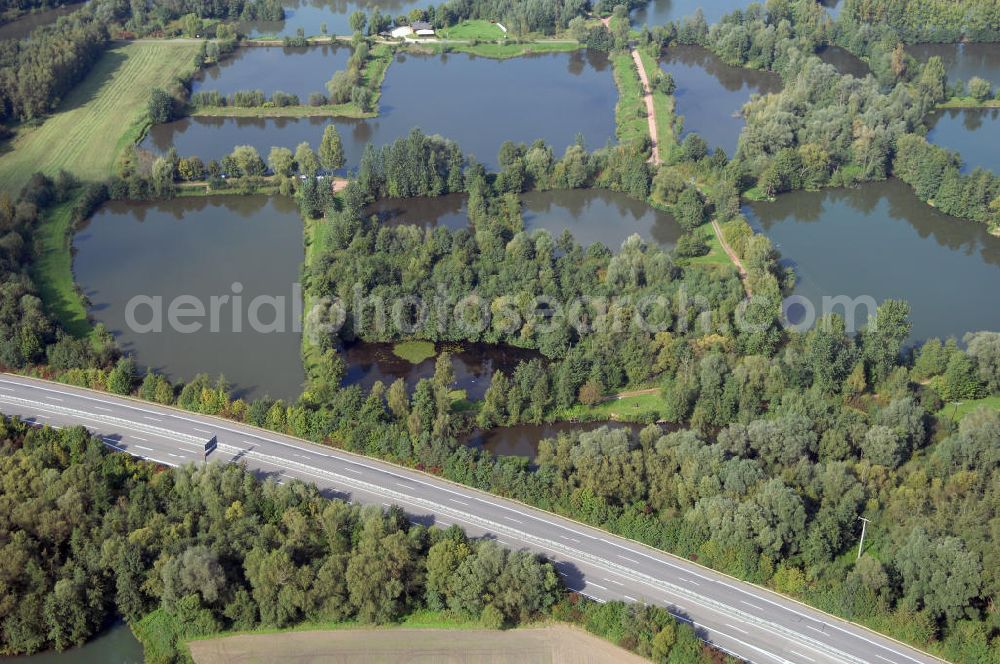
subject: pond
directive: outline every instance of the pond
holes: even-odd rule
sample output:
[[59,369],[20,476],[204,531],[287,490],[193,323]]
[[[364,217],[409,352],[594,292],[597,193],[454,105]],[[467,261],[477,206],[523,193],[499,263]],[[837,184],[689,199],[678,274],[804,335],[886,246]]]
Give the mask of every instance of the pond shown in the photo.
[[919,61],[926,62],[932,55],[941,57],[950,83],[960,80],[967,82],[975,75],[1000,86],[1000,45],[989,43],[968,43],[966,44],[918,44],[906,46],[906,51]]
[[562,422],[543,424],[526,424],[494,428],[487,431],[476,431],[466,439],[466,444],[489,451],[498,456],[519,456],[526,457],[533,461],[538,454],[538,445],[541,440],[555,438],[561,433],[587,432],[606,427],[613,429],[627,429],[635,435],[647,425],[613,422],[584,422],[578,423]]
[[226,96],[237,91],[260,90],[268,97],[278,91],[298,95],[302,104],[306,103],[310,94],[314,92],[326,94],[326,84],[335,72],[346,69],[347,62],[351,54],[351,48],[344,46],[285,47],[275,46],[254,46],[240,48],[217,64],[208,67],[199,72],[193,80],[192,91],[217,91]]
[[737,9],[744,9],[750,4],[752,0],[713,0],[709,2],[705,0],[651,0],[646,6],[633,11],[631,17],[631,25],[638,26],[646,25],[650,27],[662,25],[670,21],[679,21],[686,17],[694,15],[700,7],[709,24],[718,22],[723,16]]
[[[393,351],[393,344],[381,343],[354,343],[346,346],[342,351],[348,369],[343,384],[360,386],[367,392],[376,381],[381,381],[387,389],[395,380],[402,378],[411,392],[420,380],[433,378],[437,356],[415,363],[396,355]],[[542,357],[537,352],[513,347],[484,344],[437,344],[436,353],[447,351],[451,353],[453,369],[456,379],[453,389],[465,391],[467,400],[482,400],[496,370],[511,375],[519,363]]]
[[335,122],[342,136],[348,168],[357,168],[366,143],[382,146],[408,134],[415,127],[456,140],[466,153],[470,153],[489,167],[495,168],[500,145],[506,140],[529,143],[542,138],[560,154],[581,135],[592,150],[615,138],[614,108],[618,98],[607,54],[583,50],[570,53],[541,54],[501,61],[462,54],[432,55],[399,54],[388,69],[377,118],[358,120],[339,118],[188,118],[152,128],[142,146],[162,152],[173,144],[181,156],[198,155],[205,160],[220,159],[237,145],[253,145],[265,157],[273,145],[293,148],[304,140],[317,147],[327,122]]
[[675,46],[668,49],[661,59],[661,68],[672,75],[676,84],[676,112],[684,118],[684,133],[697,132],[706,140],[711,149],[721,147],[730,157],[735,154],[739,136],[745,123],[741,108],[755,94],[763,94],[780,91],[781,79],[773,73],[730,66],[705,48],[694,46]]
[[242,27],[251,37],[266,36],[295,36],[300,28],[306,36],[317,36],[323,34],[322,26],[325,22],[327,29],[326,34],[335,35],[352,35],[349,18],[352,13],[359,10],[369,15],[377,8],[380,12],[393,18],[407,14],[413,9],[426,9],[430,3],[426,0],[363,0],[359,1],[337,0],[283,0],[284,21],[256,21],[244,23]]
[[959,153],[963,161],[963,172],[968,172],[979,166],[1000,174],[1000,128],[1000,109],[943,109],[932,112],[927,118],[928,132],[927,139],[931,142]]
[[820,4],[825,7],[830,16],[835,19],[838,18],[843,8],[843,4],[842,0],[819,0]]
[[863,78],[872,72],[866,62],[856,56],[849,51],[839,46],[824,46],[817,51],[817,55],[823,62],[833,65],[839,73],[853,76],[857,78]]
[[[878,302],[888,298],[907,300],[911,305],[912,341],[917,342],[933,337],[961,336],[971,331],[1000,329],[1000,239],[989,234],[984,225],[949,217],[922,203],[904,183],[895,179],[854,189],[841,189],[785,194],[772,203],[756,203],[745,209],[753,225],[771,238],[781,255],[793,265],[798,279],[796,294],[805,297],[820,313],[824,296],[871,297]],[[796,322],[803,309],[798,307],[789,314]],[[858,307],[858,326],[864,322],[863,307]]]
[[[233,386],[235,396],[252,399],[265,395],[292,400],[298,396],[305,376],[301,363],[297,284],[304,253],[302,222],[294,203],[290,198],[257,196],[213,196],[144,203],[113,202],[103,206],[74,238],[74,272],[76,281],[89,301],[89,315],[97,322],[104,323],[141,367],[151,367],[174,380],[189,380],[202,371],[215,378],[221,372]],[[203,315],[183,315],[201,306]],[[156,323],[157,311],[160,315],[159,332]]]
[[144,657],[143,647],[125,623],[119,622],[82,646],[60,652],[48,651],[26,656],[5,657],[1,660],[6,664],[142,664]]
[[[579,189],[529,192],[522,195],[522,213],[526,230],[547,229],[555,239],[565,230],[570,231],[578,243],[587,246],[600,241],[614,251],[632,234],[637,234],[667,250],[673,248],[683,231],[671,215],[622,193],[607,190]],[[434,198],[386,199],[376,202],[369,210],[380,217],[383,223],[398,225],[412,224],[424,227],[443,226],[453,230],[468,226],[466,197],[460,193]]]
[[81,4],[77,2],[50,9],[28,13],[10,22],[0,24],[0,40],[13,39],[26,39],[36,27],[53,23],[61,16],[67,15],[80,8]]

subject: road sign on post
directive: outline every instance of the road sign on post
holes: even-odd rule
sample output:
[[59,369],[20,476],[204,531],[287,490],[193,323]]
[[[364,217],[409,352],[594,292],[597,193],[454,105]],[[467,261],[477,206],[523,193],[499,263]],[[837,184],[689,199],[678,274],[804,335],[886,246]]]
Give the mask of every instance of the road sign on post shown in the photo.
[[205,443],[204,448],[204,458],[205,462],[207,462],[209,454],[216,449],[218,445],[216,436],[212,436],[212,438]]

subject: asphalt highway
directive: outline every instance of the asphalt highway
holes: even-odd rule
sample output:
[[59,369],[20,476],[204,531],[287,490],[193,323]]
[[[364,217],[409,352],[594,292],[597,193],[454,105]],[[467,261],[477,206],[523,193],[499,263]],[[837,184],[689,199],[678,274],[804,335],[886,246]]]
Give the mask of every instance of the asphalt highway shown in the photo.
[[83,425],[113,449],[171,466],[204,462],[204,443],[215,435],[218,445],[208,462],[241,462],[262,477],[282,483],[295,479],[313,483],[329,495],[360,503],[401,506],[414,521],[446,527],[455,523],[472,536],[491,537],[509,548],[538,551],[555,564],[569,588],[599,601],[618,599],[666,606],[678,618],[693,624],[701,638],[747,661],[764,664],[890,663],[905,664],[941,662],[935,657],[757,586],[743,582],[666,553],[553,514],[444,480],[438,477],[230,421],[94,391],[8,374],[0,374],[0,411],[42,425],[57,427]]

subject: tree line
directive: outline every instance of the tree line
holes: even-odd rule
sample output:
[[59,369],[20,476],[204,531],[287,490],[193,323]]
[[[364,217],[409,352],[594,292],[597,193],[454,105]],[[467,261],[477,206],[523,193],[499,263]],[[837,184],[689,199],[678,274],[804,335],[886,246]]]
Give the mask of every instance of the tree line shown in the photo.
[[193,15],[196,19],[215,18],[232,20],[284,15],[279,0],[247,0],[196,2],[192,0],[130,4],[109,0],[93,0],[71,14],[61,17],[53,24],[37,27],[27,41],[3,40],[0,44],[0,124],[36,118],[53,111],[69,91],[86,76],[107,48],[111,36],[154,34],[170,22],[185,15]]
[[887,25],[897,32],[902,40],[908,43],[932,42],[951,43],[962,41],[989,42],[1000,40],[1000,4],[995,0],[845,0],[841,15],[845,21],[852,21],[858,24]]

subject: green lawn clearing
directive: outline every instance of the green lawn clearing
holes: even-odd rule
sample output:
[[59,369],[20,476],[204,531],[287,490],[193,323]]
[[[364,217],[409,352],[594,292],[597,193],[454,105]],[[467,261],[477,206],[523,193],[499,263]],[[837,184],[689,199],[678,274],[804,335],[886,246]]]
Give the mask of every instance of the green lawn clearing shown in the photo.
[[83,179],[100,180],[109,176],[116,157],[126,144],[138,140],[145,128],[147,99],[153,87],[168,87],[175,78],[194,70],[193,58],[199,46],[196,42],[164,41],[160,42],[135,42],[114,46],[105,53],[85,79],[69,94],[57,112],[36,127],[21,127],[0,156],[0,190],[17,193],[35,171],[53,174],[63,168]]
[[493,41],[504,38],[506,34],[497,24],[484,20],[467,20],[438,32],[441,38],[452,40],[472,40]]

